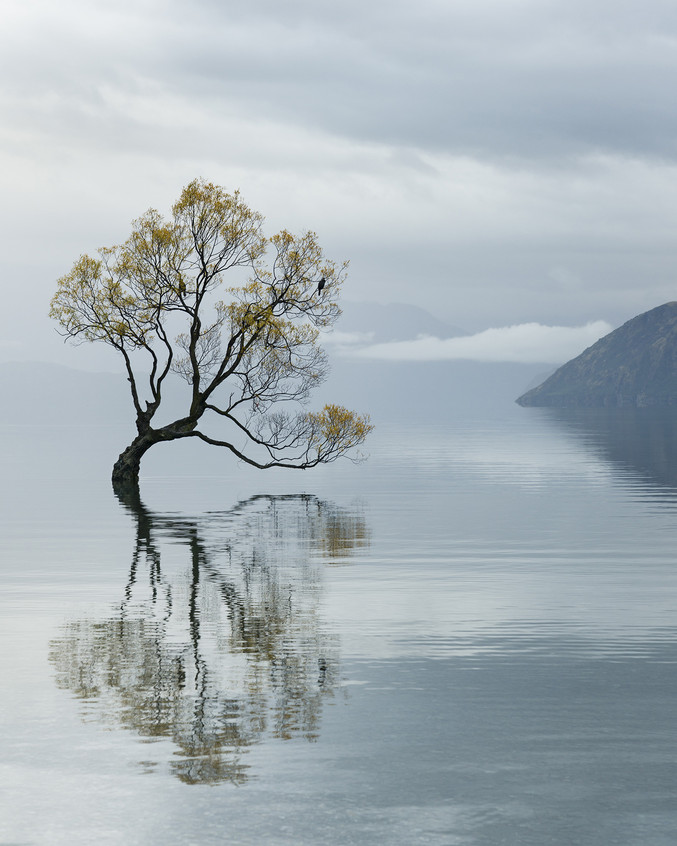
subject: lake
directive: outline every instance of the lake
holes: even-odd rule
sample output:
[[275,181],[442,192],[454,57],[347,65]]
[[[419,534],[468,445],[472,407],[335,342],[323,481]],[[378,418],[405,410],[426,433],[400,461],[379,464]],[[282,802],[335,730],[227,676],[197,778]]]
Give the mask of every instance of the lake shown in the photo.
[[645,410],[559,412],[503,405],[491,412],[461,411],[434,425],[381,425],[372,435],[365,464],[339,463],[307,472],[258,472],[235,463],[226,454],[175,443],[149,453],[142,468],[141,502],[118,503],[109,486],[110,467],[129,434],[121,427],[2,426],[3,520],[1,545],[0,844],[14,844],[272,844],[389,844],[672,846],[677,840],[677,677],[677,431],[674,414]]

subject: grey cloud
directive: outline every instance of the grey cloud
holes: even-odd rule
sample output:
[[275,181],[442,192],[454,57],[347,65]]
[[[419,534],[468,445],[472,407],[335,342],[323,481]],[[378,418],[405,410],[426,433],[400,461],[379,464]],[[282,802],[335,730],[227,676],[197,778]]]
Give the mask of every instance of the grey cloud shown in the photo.
[[163,59],[180,56],[164,69],[179,89],[202,90],[206,98],[228,97],[253,113],[320,126],[331,133],[389,144],[425,147],[441,151],[492,157],[559,157],[601,151],[631,155],[674,156],[677,119],[670,104],[677,62],[674,46],[677,16],[671,6],[650,0],[640,11],[634,4],[531,3],[367,4],[326,8],[303,3],[288,5],[256,4],[232,19],[229,6],[201,5],[214,15],[205,42],[174,43]]
[[[422,0],[418,3],[357,0],[331,4],[297,0],[206,1],[126,0],[107,5],[79,0],[6,0],[0,13],[0,153],[4,203],[0,223],[16,254],[2,259],[3,278],[30,277],[40,318],[25,317],[39,327],[55,280],[80,252],[125,238],[130,220],[151,205],[166,210],[183,185],[198,174],[243,191],[246,200],[266,215],[271,228],[315,228],[331,257],[352,259],[346,297],[416,303],[472,331],[512,323],[582,324],[601,317],[615,324],[675,296],[674,222],[677,218],[676,115],[671,107],[677,61],[677,4],[618,0]],[[15,312],[8,308],[4,321],[12,331]]]
[[[23,98],[58,90],[65,116],[95,123],[115,107],[101,95],[105,86],[132,96],[145,83],[218,114],[230,109],[249,117],[318,128],[334,135],[363,141],[490,158],[557,159],[603,151],[615,154],[674,158],[677,153],[677,114],[671,105],[677,67],[677,13],[673,5],[654,0],[641,4],[626,2],[486,2],[356,3],[336,4],[259,2],[247,4],[204,2],[123,6],[104,19],[79,2],[65,5],[58,16],[35,21],[27,36],[3,45],[5,71],[11,70],[12,85]],[[67,10],[82,15],[79,27]],[[143,143],[131,133],[130,143]]]

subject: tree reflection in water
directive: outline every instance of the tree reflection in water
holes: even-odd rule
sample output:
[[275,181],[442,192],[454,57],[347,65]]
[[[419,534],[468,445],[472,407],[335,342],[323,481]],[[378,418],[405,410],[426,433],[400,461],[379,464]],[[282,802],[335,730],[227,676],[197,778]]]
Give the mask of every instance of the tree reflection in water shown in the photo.
[[129,577],[120,605],[109,619],[71,621],[50,647],[58,684],[87,702],[87,711],[153,740],[170,739],[176,746],[170,769],[185,783],[245,782],[249,769],[242,756],[249,747],[267,737],[317,739],[324,699],[334,696],[340,676],[337,640],[324,628],[320,611],[320,563],[326,559],[340,561],[368,542],[367,526],[358,511],[342,508],[308,495],[254,496],[227,512],[206,514],[201,519],[151,513],[134,493],[123,497],[123,503],[135,517],[137,533]]

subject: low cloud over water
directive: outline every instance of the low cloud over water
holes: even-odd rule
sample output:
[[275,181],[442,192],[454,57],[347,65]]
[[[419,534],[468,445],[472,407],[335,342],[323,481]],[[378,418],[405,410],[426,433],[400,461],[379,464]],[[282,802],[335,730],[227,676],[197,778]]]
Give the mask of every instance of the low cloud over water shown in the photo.
[[576,327],[542,325],[534,322],[489,329],[471,335],[442,339],[430,336],[423,336],[416,339],[360,346],[345,343],[346,338],[337,338],[343,353],[352,357],[398,361],[472,360],[485,362],[562,363],[578,355],[585,349],[610,332],[614,328],[605,321],[599,320]]

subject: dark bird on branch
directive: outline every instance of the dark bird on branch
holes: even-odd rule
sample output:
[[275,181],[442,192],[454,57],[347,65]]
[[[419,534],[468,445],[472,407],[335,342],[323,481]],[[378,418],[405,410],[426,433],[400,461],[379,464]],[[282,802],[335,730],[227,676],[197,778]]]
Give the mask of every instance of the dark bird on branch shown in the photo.
[[326,282],[326,280],[324,277],[319,281],[317,291],[318,295],[322,291],[325,286]]

